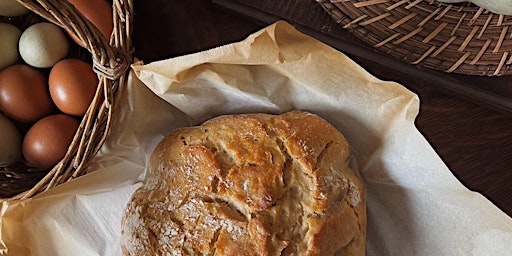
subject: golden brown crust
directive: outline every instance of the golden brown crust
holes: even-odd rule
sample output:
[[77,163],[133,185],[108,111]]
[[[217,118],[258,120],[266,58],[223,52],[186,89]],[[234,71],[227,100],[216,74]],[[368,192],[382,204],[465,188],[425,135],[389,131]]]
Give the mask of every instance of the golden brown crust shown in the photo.
[[316,115],[300,111],[292,111],[281,115],[253,114],[224,116],[212,119],[199,126],[175,130],[156,147],[150,159],[150,174],[142,187],[134,193],[123,218],[122,242],[124,255],[364,255],[366,234],[366,214],[364,190],[362,184],[348,166],[350,154],[349,145],[341,134],[330,124]]

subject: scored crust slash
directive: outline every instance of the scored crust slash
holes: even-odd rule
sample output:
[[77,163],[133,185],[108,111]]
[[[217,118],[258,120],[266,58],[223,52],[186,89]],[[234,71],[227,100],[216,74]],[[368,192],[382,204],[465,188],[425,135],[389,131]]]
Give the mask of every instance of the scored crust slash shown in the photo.
[[262,114],[227,115],[214,118],[198,126],[177,129],[160,142],[152,153],[149,164],[149,174],[142,187],[135,192],[125,211],[122,222],[122,247],[124,255],[364,255],[366,239],[366,205],[363,185],[348,165],[350,154],[349,144],[338,130],[319,116],[303,111],[291,111],[280,115]]

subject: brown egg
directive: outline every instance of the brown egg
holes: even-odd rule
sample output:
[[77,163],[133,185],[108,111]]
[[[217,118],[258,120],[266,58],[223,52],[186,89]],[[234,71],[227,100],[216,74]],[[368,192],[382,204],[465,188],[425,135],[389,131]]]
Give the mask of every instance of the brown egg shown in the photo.
[[55,114],[46,117],[38,121],[29,129],[24,138],[22,146],[22,150],[24,158],[30,165],[43,170],[48,170],[57,164],[65,155],[79,126],[79,121],[73,117],[63,114]]
[[0,72],[0,107],[5,114],[20,122],[29,123],[34,122],[43,117],[48,115],[54,110],[54,106],[50,98],[47,82],[47,77],[40,71],[27,65],[18,64],[8,67]]
[[76,116],[80,116],[84,114],[91,103],[94,97],[98,83],[98,78],[91,65],[86,62],[75,58],[60,60],[52,69],[49,76],[49,89],[51,97],[56,106],[64,113]]
[[[113,30],[113,10],[111,6],[108,1],[104,0],[68,0],[68,2],[74,5],[76,9],[96,27],[105,37],[107,41],[109,40]],[[69,33],[72,39],[79,45],[83,46],[82,42],[71,33]]]

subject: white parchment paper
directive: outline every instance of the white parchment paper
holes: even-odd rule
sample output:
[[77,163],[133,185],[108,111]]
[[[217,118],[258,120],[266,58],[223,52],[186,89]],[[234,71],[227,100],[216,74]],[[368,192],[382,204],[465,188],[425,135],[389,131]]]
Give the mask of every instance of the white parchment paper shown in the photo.
[[352,146],[358,169],[367,189],[368,232],[367,255],[509,255],[512,250],[512,219],[479,194],[468,190],[456,179],[413,124],[419,110],[418,96],[396,83],[378,80],[343,54],[297,31],[286,22],[277,22],[239,42],[197,53],[147,64],[134,63],[132,76],[113,125],[113,130],[101,153],[91,165],[89,174],[25,201],[2,202],[0,248],[9,255],[120,255],[120,222],[125,205],[144,178],[147,160],[153,148],[164,136],[177,127],[195,125],[217,115],[255,112],[280,113],[293,109],[307,110],[324,117],[342,132]]

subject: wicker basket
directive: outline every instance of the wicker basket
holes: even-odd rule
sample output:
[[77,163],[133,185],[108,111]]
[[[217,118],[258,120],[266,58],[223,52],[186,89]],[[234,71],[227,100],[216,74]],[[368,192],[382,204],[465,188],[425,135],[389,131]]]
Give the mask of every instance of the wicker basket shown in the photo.
[[1,21],[12,23],[23,29],[34,23],[45,20],[53,23],[69,31],[82,42],[84,48],[77,46],[69,55],[83,59],[87,59],[92,62],[94,71],[98,74],[99,84],[94,99],[82,119],[80,125],[64,158],[48,172],[40,172],[34,171],[22,163],[14,166],[0,168],[0,198],[8,200],[29,198],[37,194],[84,174],[88,163],[99,151],[108,134],[120,93],[127,83],[128,68],[132,62],[132,55],[133,51],[131,43],[133,12],[132,0],[112,0],[114,29],[109,42],[100,31],[67,1],[59,0],[17,0],[23,5],[33,12],[20,17],[11,18],[1,17]]
[[448,4],[432,0],[316,0],[338,24],[365,43],[384,53],[392,56],[405,62],[451,73],[486,76],[498,76],[511,74],[512,54],[512,16],[500,15],[492,13],[469,3]]

